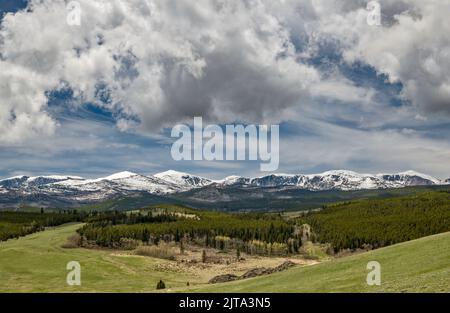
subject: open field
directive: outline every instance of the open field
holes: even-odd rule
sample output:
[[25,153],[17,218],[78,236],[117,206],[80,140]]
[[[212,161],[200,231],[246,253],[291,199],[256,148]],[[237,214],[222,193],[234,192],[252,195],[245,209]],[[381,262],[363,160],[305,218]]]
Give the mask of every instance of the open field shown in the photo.
[[[75,232],[82,224],[70,224],[5,242],[0,242],[0,292],[140,292],[148,292],[154,290],[159,279],[164,279],[167,286],[185,286],[187,281],[195,281],[195,277],[187,273],[164,271],[157,268],[170,261],[161,260],[147,257],[119,255],[110,250],[66,249],[61,248],[67,237]],[[71,287],[66,284],[66,264],[70,261],[78,261],[81,265],[81,275],[82,287]]]
[[[208,280],[217,275],[229,273],[240,275],[256,267],[276,267],[286,260],[280,257],[270,257],[248,256],[243,253],[245,261],[215,264],[209,262],[205,264],[200,262],[201,258],[201,249],[187,249],[186,254],[176,256],[177,261],[171,261],[149,257],[134,255],[127,251],[107,249],[65,249],[61,247],[69,236],[73,234],[83,224],[68,224],[57,227],[16,239],[0,243],[0,292],[154,292],[158,281],[162,279],[165,283],[168,290],[185,287],[188,281],[192,287],[198,284],[206,284]],[[82,284],[79,288],[66,285],[66,264],[70,261],[78,261],[81,265],[81,280]],[[295,258],[291,260],[298,264],[313,264],[317,261]],[[213,249],[208,249],[208,258],[214,258]],[[221,259],[232,259],[233,255],[220,255]],[[188,262],[192,260],[197,260],[197,262]]]
[[[185,289],[181,291],[200,292],[450,292],[450,233],[443,233],[363,253],[329,261],[317,265],[305,267],[296,267],[287,271],[263,277],[259,277],[241,281]],[[366,281],[367,272],[366,266],[369,261],[378,261],[381,265],[381,286],[367,286]]]
[[[60,246],[82,224],[69,224],[9,241],[0,243],[0,292],[154,292],[157,281],[163,278],[169,291],[224,292],[450,292],[450,233],[436,235],[348,257],[326,261],[320,264],[309,266],[299,266],[284,272],[235,282],[213,285],[206,284],[207,280],[216,274],[231,273],[240,274],[252,267],[261,266],[275,266],[283,262],[282,258],[267,258],[257,257],[242,263],[233,263],[229,265],[197,264],[189,267],[179,266],[173,261],[130,255],[123,251],[76,249],[64,249]],[[66,285],[65,278],[67,274],[66,263],[73,260],[80,261],[82,268],[82,287],[71,287]],[[366,285],[366,263],[373,260],[380,262],[382,267],[382,285],[371,287]],[[186,282],[190,282],[190,288],[186,287]]]

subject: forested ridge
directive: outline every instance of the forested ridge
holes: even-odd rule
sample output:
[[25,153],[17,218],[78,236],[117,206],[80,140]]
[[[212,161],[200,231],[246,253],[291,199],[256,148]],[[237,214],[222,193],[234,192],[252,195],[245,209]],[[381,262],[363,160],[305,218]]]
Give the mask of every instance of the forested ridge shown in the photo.
[[298,252],[302,242],[302,224],[311,225],[312,234],[307,238],[317,242],[330,244],[335,252],[345,249],[373,249],[438,233],[450,231],[450,194],[447,190],[423,192],[408,196],[379,199],[358,200],[325,205],[322,210],[306,213],[296,218],[284,218],[279,214],[248,213],[234,214],[212,211],[197,210],[177,205],[159,205],[143,209],[125,212],[121,211],[90,212],[72,211],[25,213],[27,212],[0,212],[0,240],[7,240],[42,230],[46,227],[77,221],[87,223],[78,231],[83,243],[104,247],[119,248],[136,244],[155,245],[162,241],[182,244],[182,242],[223,249],[230,248],[252,253],[285,255]]
[[45,213],[42,211],[41,213],[23,212],[0,212],[0,241],[2,241],[27,235],[45,229],[45,227],[57,226],[66,223],[80,221],[84,218],[75,211],[62,211],[59,213]]
[[310,224],[317,240],[324,243],[331,243],[335,251],[343,249],[376,248],[385,246],[443,232],[450,231],[450,193],[446,191],[432,191],[411,196],[376,200],[361,200],[335,204],[326,206],[321,211],[307,214],[297,220],[300,223]]
[[[182,240],[221,249],[230,248],[238,248],[244,251],[250,250],[268,254],[273,253],[284,254],[297,252],[301,244],[299,238],[294,235],[295,224],[291,221],[287,221],[279,217],[262,214],[231,214],[207,211],[200,211],[184,208],[171,212],[166,211],[160,212],[155,216],[151,211],[144,211],[136,213],[130,213],[126,219],[118,218],[123,223],[115,223],[113,219],[89,223],[79,230],[79,234],[89,241],[93,241],[98,245],[106,247],[118,247],[123,238],[127,238],[141,241],[145,243],[158,244],[159,240],[180,242]],[[147,218],[147,223],[139,222]],[[138,223],[130,223],[134,220]]]

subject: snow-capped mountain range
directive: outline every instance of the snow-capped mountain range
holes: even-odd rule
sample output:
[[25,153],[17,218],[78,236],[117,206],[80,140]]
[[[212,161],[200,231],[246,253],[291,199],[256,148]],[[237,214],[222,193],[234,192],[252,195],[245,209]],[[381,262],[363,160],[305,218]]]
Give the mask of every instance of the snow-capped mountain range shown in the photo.
[[350,171],[338,170],[315,174],[304,175],[300,174],[275,174],[254,178],[250,178],[238,176],[230,176],[221,180],[214,180],[186,173],[171,170],[149,176],[128,172],[121,172],[106,177],[94,179],[86,179],[75,176],[40,176],[36,177],[18,176],[0,180],[0,198],[18,198],[26,196],[35,198],[56,196],[73,201],[99,201],[116,196],[127,195],[138,192],[143,192],[156,195],[165,195],[174,194],[205,187],[227,188],[231,187],[244,189],[248,188],[301,189],[314,191],[331,190],[352,190],[398,188],[409,186],[442,185],[450,183],[449,179],[442,181],[431,176],[412,171],[393,174],[362,174]]
[[280,174],[276,174],[255,178],[240,178],[233,176],[224,180],[223,183],[228,184],[243,184],[248,186],[261,187],[278,187],[289,186],[302,189],[318,191],[323,190],[354,190],[371,189],[400,188],[408,186],[441,185],[446,183],[431,176],[413,171],[409,171],[395,174],[364,174],[343,170],[335,170],[317,174],[304,175]]

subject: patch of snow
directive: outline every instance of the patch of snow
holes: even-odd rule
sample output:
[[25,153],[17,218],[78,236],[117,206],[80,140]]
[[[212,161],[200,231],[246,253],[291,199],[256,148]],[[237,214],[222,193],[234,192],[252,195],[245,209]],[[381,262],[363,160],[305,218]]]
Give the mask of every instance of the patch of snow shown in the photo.
[[82,177],[74,176],[64,176],[54,175],[50,175],[48,176],[40,176],[30,177],[26,180],[29,182],[32,182],[39,179],[59,180],[67,180],[71,179],[76,180],[80,180],[84,179]]
[[411,170],[408,171],[400,173],[398,173],[398,175],[413,176],[417,176],[431,181],[436,184],[440,184],[441,182],[440,180],[436,178],[426,174],[421,173]]
[[140,175],[132,172],[127,171],[123,171],[123,172],[116,173],[109,176],[102,178],[97,179],[100,180],[114,180],[118,179],[129,178],[135,176],[136,176]]
[[17,179],[28,178],[28,176],[24,175],[18,175],[20,176],[16,176],[5,178],[0,180],[0,182],[3,181],[13,180]]
[[172,170],[167,171],[155,174],[152,176],[171,184],[177,185],[183,187],[187,187],[191,188],[207,186],[213,183],[213,181],[209,179],[200,176],[192,175],[188,173],[180,172]]

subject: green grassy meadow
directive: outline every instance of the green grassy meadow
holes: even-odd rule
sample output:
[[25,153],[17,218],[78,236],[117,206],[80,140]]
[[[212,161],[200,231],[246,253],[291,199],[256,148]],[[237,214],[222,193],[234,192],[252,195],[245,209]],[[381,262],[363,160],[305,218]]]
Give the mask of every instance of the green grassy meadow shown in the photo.
[[[332,260],[311,266],[294,268],[287,271],[266,276],[227,283],[207,286],[200,288],[195,287],[184,291],[197,292],[296,292],[304,293],[321,292],[450,292],[450,233],[443,233],[355,255]],[[381,286],[367,286],[366,277],[369,272],[366,268],[368,261],[378,261],[381,265]]]
[[[164,278],[167,288],[185,286],[187,281],[194,282],[196,278],[187,274],[163,271],[158,270],[157,265],[168,261],[146,257],[136,256],[120,256],[109,250],[65,249],[60,247],[73,232],[83,224],[66,224],[66,225],[5,242],[0,242],[0,292],[149,292],[154,291],[159,280]],[[70,261],[78,261],[81,266],[81,286],[68,286],[66,282],[67,271],[66,264]]]
[[[38,233],[0,243],[0,292],[154,292],[158,280],[163,278],[167,287],[166,291],[187,292],[450,292],[450,233],[439,234],[364,253],[327,261],[317,265],[293,268],[287,271],[266,276],[216,285],[202,284],[194,285],[199,282],[195,275],[191,273],[160,270],[157,265],[169,261],[147,257],[127,255],[119,255],[111,250],[65,249],[60,247],[73,232],[83,224],[67,224]],[[67,286],[66,281],[66,264],[70,261],[78,261],[81,265],[81,276],[82,286]],[[366,281],[367,270],[366,266],[369,261],[377,261],[381,264],[382,286],[367,286]],[[188,280],[192,287],[185,287]]]

